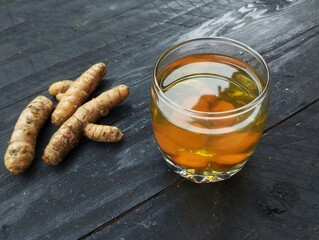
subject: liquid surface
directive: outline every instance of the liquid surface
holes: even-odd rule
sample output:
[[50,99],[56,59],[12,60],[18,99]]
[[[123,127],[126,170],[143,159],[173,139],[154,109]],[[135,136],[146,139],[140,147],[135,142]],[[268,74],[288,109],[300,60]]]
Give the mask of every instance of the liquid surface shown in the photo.
[[[159,146],[169,160],[193,173],[207,175],[217,172],[227,172],[244,163],[254,150],[261,135],[266,118],[266,109],[260,106],[247,113],[235,116],[227,112],[241,107],[253,101],[261,93],[262,86],[254,69],[247,64],[239,60],[219,55],[195,55],[179,59],[166,67],[158,76],[158,84],[167,98],[178,105],[172,108],[160,99],[155,100],[154,95],[151,103],[154,133]],[[178,107],[198,112],[221,112],[221,119],[206,119],[188,116],[179,111]]]
[[217,55],[197,55],[180,59],[172,64],[161,74],[159,82],[161,89],[170,100],[185,108],[200,111],[225,111],[230,110],[221,108],[215,109],[194,109],[196,103],[200,102],[201,98],[207,96],[215,96],[220,99],[232,104],[234,109],[246,105],[258,96],[261,87],[258,85],[258,81],[254,80],[257,76],[253,76],[253,71],[248,72],[251,68],[242,62],[228,57]]

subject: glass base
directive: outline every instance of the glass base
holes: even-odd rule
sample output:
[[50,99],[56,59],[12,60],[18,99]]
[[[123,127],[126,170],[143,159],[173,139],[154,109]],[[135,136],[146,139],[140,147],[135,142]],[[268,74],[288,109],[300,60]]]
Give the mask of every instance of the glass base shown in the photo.
[[188,169],[180,166],[174,163],[166,154],[161,151],[164,158],[169,167],[176,173],[183,177],[196,183],[209,183],[216,182],[228,179],[229,178],[239,172],[243,167],[247,161],[247,160],[229,171],[224,172],[216,171],[210,171],[209,173],[197,174],[194,169]]

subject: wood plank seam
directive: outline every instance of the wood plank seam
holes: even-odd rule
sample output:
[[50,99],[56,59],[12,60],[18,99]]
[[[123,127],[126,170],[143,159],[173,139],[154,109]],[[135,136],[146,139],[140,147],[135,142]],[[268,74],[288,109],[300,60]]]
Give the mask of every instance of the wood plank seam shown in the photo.
[[[319,24],[311,27],[307,29],[301,33],[296,35],[292,38],[291,38],[289,42],[285,42],[284,44],[280,43],[275,46],[275,47],[265,51],[261,51],[261,54],[270,62],[274,61],[283,55],[284,52],[286,54],[298,47],[301,46],[307,42],[318,36],[319,32]],[[273,55],[270,53],[274,53]],[[292,43],[296,42],[295,44]],[[312,31],[315,30],[314,32]]]
[[145,200],[136,205],[120,214],[112,219],[106,222],[97,228],[85,235],[79,238],[79,239],[84,240],[86,239],[97,232],[105,228],[113,223],[117,221],[131,212],[137,209],[145,204],[149,201],[163,194],[164,194],[177,186],[182,183],[185,179],[180,179],[174,182],[174,183],[163,189],[154,195],[152,197]]

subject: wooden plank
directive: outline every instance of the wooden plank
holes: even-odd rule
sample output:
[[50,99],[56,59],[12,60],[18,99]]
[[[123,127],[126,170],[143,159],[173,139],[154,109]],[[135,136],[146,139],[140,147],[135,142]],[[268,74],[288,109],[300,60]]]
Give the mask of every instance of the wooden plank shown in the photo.
[[[275,3],[267,5],[258,4],[245,14],[237,14],[241,8],[248,7],[247,3],[232,2],[231,6],[223,2],[203,1],[179,5],[180,1],[167,1],[168,7],[163,0],[150,3],[128,6],[126,11],[122,12],[120,6],[114,2],[114,6],[119,12],[113,16],[108,14],[108,8],[103,8],[100,1],[99,14],[107,16],[105,21],[95,22],[82,26],[76,31],[70,31],[60,36],[56,26],[51,26],[54,31],[45,38],[52,39],[52,45],[31,44],[29,39],[24,56],[11,55],[2,60],[4,71],[0,73],[13,77],[7,81],[1,81],[0,109],[0,153],[4,152],[16,119],[23,108],[34,96],[45,91],[49,83],[57,79],[76,76],[84,69],[96,61],[107,61],[110,71],[99,91],[120,83],[127,83],[131,89],[131,96],[124,104],[113,111],[109,117],[100,122],[117,124],[126,134],[125,142],[115,145],[93,143],[83,138],[76,150],[71,152],[63,164],[55,168],[44,166],[40,159],[44,148],[56,128],[48,124],[40,134],[35,163],[27,173],[21,176],[13,176],[6,174],[3,164],[0,164],[1,179],[0,186],[0,215],[5,217],[0,219],[0,238],[9,239],[32,238],[42,239],[77,238],[84,235],[150,197],[176,181],[180,177],[169,172],[156,148],[150,125],[149,112],[149,94],[151,70],[157,57],[170,45],[186,37],[197,29],[204,30],[205,26],[227,36],[231,36],[236,33],[236,39],[243,40],[265,54],[270,61],[270,67],[280,66],[273,75],[274,85],[270,123],[276,123],[317,98],[318,86],[315,77],[319,70],[315,68],[307,75],[295,68],[316,59],[316,52],[312,50],[318,48],[317,23],[318,1],[299,1],[290,3],[275,11],[274,7]],[[80,13],[81,1],[71,1],[68,6],[72,10],[70,19],[77,19]],[[293,89],[295,101],[288,101],[284,108],[279,108],[287,96],[282,94],[282,87]],[[18,63],[23,64],[29,56],[36,61],[34,73],[32,66],[26,66],[17,73],[12,75]],[[267,34],[268,42],[259,37],[247,39],[252,32],[257,32],[261,27]],[[273,18],[282,20],[275,32],[269,24]],[[24,27],[24,33],[45,28],[45,24],[38,29],[24,26],[22,22],[19,26]],[[6,30],[12,41],[17,32],[9,26]],[[281,79],[281,74],[286,74],[292,72],[294,78]],[[29,24],[39,21],[43,15],[31,19]],[[42,8],[58,7],[44,2]],[[214,24],[210,19],[217,20],[225,17],[223,21]],[[39,7],[26,5],[30,12]],[[98,43],[92,47],[86,38]],[[47,13],[48,21],[57,16]],[[201,11],[207,12],[207,16],[199,17]],[[301,78],[307,79],[307,84],[303,85]],[[303,46],[296,44],[301,38]],[[234,18],[228,19],[227,16],[233,14]],[[26,37],[38,35],[34,32]],[[155,11],[158,17],[152,19]],[[302,91],[298,90],[298,86],[303,86]],[[291,25],[295,26],[294,30],[289,29]],[[282,50],[282,56],[277,52]],[[284,30],[288,33],[281,35]]]
[[87,238],[90,239],[190,239],[318,239],[319,235],[319,153],[318,149],[319,139],[319,102],[268,132],[264,137],[257,150],[244,169],[232,178],[226,181],[214,184],[196,185],[186,180],[174,189],[154,199],[120,219],[113,224]]

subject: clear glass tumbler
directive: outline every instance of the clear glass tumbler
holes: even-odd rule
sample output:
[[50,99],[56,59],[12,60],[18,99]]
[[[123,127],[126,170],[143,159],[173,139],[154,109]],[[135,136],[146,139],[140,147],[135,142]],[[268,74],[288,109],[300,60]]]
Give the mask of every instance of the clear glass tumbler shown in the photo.
[[158,60],[154,68],[151,91],[151,114],[154,133],[158,145],[167,163],[175,172],[184,177],[198,183],[214,182],[226,179],[239,172],[254,151],[261,136],[267,118],[270,80],[268,67],[262,57],[255,51],[244,44],[237,41],[225,38],[214,37],[189,40],[176,45],[167,50]]

